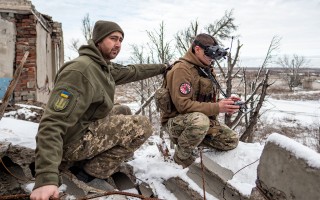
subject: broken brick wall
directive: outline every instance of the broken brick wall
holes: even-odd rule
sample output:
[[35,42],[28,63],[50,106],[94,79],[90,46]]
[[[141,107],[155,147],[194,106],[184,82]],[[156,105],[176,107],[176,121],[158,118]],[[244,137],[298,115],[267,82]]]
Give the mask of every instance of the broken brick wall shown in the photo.
[[26,15],[15,15],[16,21],[16,28],[17,32],[16,39],[16,57],[15,61],[16,65],[15,66],[19,65],[26,51],[29,51],[29,55],[24,65],[24,69],[21,74],[20,78],[15,89],[15,98],[17,101],[22,100],[36,100],[36,90],[35,86],[36,78],[36,66],[37,68],[36,59],[36,39],[37,35],[36,28],[36,24],[37,22],[33,14],[28,14]]
[[[49,16],[38,13],[34,8],[30,1],[26,0],[20,0],[6,1],[0,0],[0,22],[5,24],[6,26],[1,28],[1,32],[5,31],[7,36],[2,38],[5,43],[8,43],[6,38],[11,36],[15,43],[16,44],[9,46],[8,44],[2,53],[0,50],[0,56],[8,57],[3,53],[8,53],[13,56],[13,59],[5,58],[4,62],[0,62],[1,69],[0,72],[0,78],[7,82],[1,85],[8,84],[8,81],[12,79],[15,69],[20,63],[26,51],[29,51],[29,55],[24,65],[24,67],[14,92],[14,102],[29,101],[35,101],[43,103],[47,102],[51,90],[53,86],[53,81],[56,73],[64,61],[63,40],[62,27],[61,23],[55,22]],[[7,32],[7,30],[12,29],[12,24],[15,29]],[[3,92],[1,92],[0,99],[2,98]],[[6,89],[0,88],[2,91]]]

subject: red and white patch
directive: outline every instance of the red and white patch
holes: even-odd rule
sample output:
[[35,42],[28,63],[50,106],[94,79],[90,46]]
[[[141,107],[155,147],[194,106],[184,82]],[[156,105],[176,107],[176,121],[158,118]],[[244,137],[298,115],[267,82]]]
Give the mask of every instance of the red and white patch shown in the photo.
[[188,83],[182,83],[179,88],[180,92],[185,95],[190,93],[191,91],[191,85]]

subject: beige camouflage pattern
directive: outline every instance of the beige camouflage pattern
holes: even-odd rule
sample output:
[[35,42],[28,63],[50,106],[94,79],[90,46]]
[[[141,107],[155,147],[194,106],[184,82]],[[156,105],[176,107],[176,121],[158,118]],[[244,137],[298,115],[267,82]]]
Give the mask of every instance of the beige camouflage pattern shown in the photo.
[[220,150],[228,150],[236,148],[238,144],[238,137],[237,133],[232,130],[224,124],[220,123],[216,120],[210,120],[205,114],[198,112],[192,112],[194,113],[181,114],[175,117],[168,120],[167,126],[170,137],[173,143],[177,145],[176,152],[177,156],[181,159],[188,159],[192,155],[192,151],[198,146],[201,145],[213,148]]
[[167,124],[169,135],[170,133],[170,138],[177,146],[176,150],[177,156],[181,159],[187,159],[191,156],[193,149],[197,147],[202,141],[206,135],[209,128],[209,118],[205,114],[198,112],[194,112],[192,113],[182,114],[175,117],[169,119]]
[[216,120],[210,120],[210,127],[208,131],[208,133],[204,139],[201,144],[202,145],[224,151],[233,149],[237,147],[239,140],[238,134],[234,131],[224,124],[221,123]]
[[119,113],[132,114],[129,108],[124,106],[116,105],[111,113],[114,113],[112,115],[108,115],[107,117],[96,122],[91,126],[89,131],[78,141],[73,143],[65,148],[63,159],[67,161],[84,161],[83,167],[86,172],[91,175],[98,178],[105,179],[117,171],[121,163],[133,156],[134,151],[138,149],[147,139],[152,133],[152,127],[149,121],[145,116],[133,115],[124,115]]

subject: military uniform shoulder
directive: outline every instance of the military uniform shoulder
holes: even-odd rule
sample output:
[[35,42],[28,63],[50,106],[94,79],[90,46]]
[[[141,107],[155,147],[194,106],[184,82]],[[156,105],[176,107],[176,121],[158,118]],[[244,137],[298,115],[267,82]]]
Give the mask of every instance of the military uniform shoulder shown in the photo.
[[181,59],[177,60],[174,64],[174,68],[178,69],[182,68],[186,68],[190,69],[194,67],[195,66],[191,63],[183,59]]
[[110,62],[110,66],[114,68],[126,68],[129,66],[127,66],[120,64],[112,62]]
[[90,64],[91,66],[93,62],[89,57],[85,56],[80,56],[75,59],[64,64],[64,66],[62,68],[66,70],[72,70],[82,72],[86,71],[92,67],[88,67]]

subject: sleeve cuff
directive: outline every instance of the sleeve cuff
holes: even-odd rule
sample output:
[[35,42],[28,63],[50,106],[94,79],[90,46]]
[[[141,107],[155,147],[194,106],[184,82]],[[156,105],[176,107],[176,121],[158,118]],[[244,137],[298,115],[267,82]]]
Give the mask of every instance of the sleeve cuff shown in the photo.
[[42,186],[47,185],[54,185],[59,186],[59,175],[55,173],[43,173],[36,176],[35,184],[33,190]]
[[212,106],[212,114],[216,116],[217,115],[219,114],[219,104],[217,103],[213,103]]
[[163,66],[161,70],[161,73],[164,73],[166,71],[167,67],[166,63],[165,65],[164,63]]

